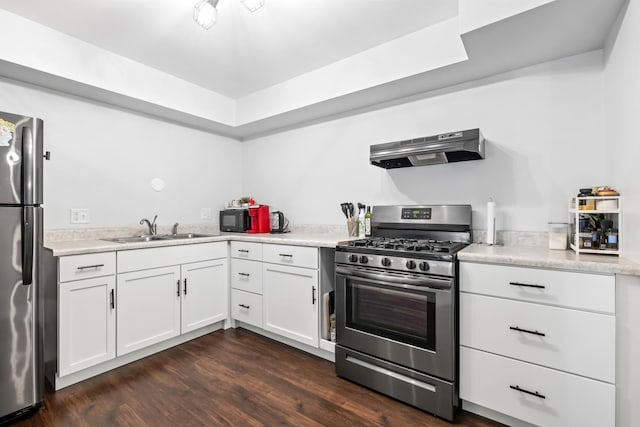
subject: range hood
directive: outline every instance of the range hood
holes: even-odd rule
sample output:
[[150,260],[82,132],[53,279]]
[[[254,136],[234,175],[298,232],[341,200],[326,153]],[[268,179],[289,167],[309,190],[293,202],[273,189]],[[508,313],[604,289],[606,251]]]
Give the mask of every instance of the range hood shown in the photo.
[[429,165],[483,159],[485,155],[484,145],[485,141],[479,129],[471,129],[432,136],[374,145],[370,146],[370,164],[387,169]]

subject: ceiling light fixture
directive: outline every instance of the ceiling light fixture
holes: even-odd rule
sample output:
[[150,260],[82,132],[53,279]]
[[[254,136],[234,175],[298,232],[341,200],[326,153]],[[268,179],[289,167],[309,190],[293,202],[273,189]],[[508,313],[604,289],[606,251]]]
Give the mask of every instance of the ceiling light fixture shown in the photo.
[[259,9],[264,5],[265,0],[241,0],[241,1],[244,5],[250,12],[254,12]]
[[216,7],[219,0],[203,0],[194,5],[194,19],[196,23],[202,27],[207,30],[211,28],[217,21],[217,11]]
[[[219,1],[220,0],[200,0],[194,7],[194,21],[208,31],[217,21],[217,11],[216,7]],[[250,12],[254,12],[264,6],[265,0],[240,0],[243,4]]]

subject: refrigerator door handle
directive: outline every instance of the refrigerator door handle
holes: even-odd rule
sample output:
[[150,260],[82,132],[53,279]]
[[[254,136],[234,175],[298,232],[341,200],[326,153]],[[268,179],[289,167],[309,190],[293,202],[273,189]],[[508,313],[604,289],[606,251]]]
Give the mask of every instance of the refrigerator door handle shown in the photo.
[[28,286],[32,284],[33,274],[34,229],[34,214],[33,207],[24,207],[23,210],[22,249],[22,271],[23,279],[22,283],[24,286]]
[[22,196],[23,204],[34,204],[34,163],[33,165],[34,158],[35,144],[32,129],[26,125],[23,129],[22,138],[22,157],[23,161],[22,168],[22,189],[23,193]]

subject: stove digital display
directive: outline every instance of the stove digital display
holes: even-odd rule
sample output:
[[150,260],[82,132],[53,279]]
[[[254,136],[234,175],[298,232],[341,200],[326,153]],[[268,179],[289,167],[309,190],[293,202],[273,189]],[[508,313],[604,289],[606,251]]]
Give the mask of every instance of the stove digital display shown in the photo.
[[426,220],[431,220],[432,209],[430,208],[402,208],[402,219]]

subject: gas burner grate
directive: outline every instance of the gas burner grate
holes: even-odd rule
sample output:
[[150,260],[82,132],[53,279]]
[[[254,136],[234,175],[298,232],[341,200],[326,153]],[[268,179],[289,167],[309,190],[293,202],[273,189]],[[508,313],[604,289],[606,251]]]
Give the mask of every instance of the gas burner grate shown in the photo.
[[447,241],[440,241],[432,239],[419,239],[397,238],[390,238],[381,237],[377,238],[370,238],[357,240],[349,242],[348,246],[364,248],[382,249],[398,251],[417,252],[448,253],[453,253],[466,246],[466,244],[457,242]]

